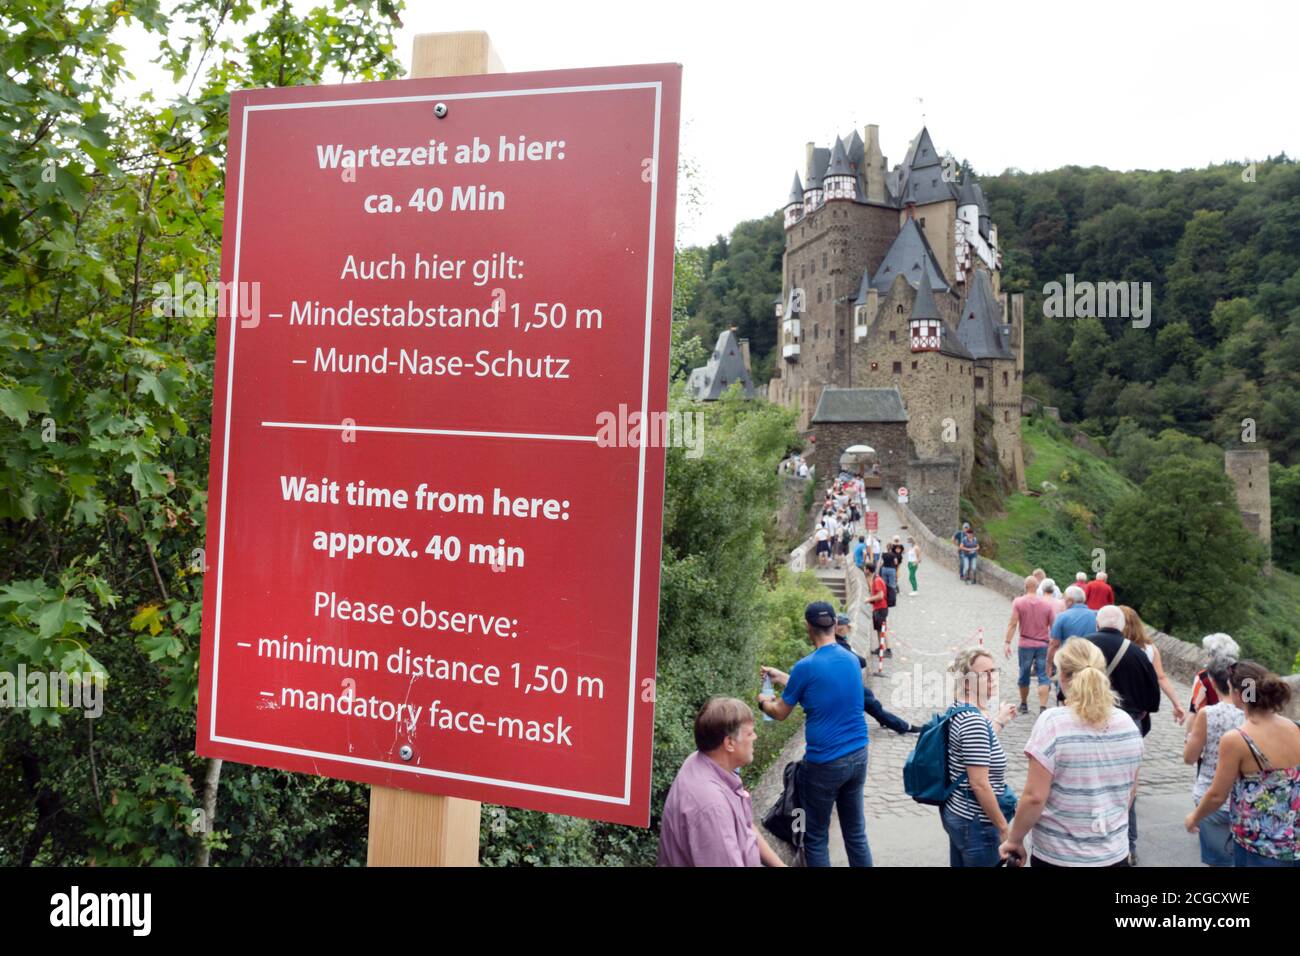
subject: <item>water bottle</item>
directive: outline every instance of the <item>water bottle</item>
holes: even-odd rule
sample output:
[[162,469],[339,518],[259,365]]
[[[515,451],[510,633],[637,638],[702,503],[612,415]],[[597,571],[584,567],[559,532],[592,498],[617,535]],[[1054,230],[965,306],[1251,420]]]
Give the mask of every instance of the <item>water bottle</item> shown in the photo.
[[[762,695],[772,695],[774,691],[773,683],[769,675],[765,673],[761,691]],[[765,712],[763,712],[763,721],[771,721],[774,719]]]

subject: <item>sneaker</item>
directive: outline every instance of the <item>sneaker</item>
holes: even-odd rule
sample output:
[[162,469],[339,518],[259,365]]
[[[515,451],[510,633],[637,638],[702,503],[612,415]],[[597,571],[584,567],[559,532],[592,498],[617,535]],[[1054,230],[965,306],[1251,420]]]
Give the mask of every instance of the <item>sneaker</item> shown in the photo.
[[1026,715],[1029,713],[1027,703],[1021,703],[1019,706],[1018,713],[1022,715]]
[[892,648],[886,648],[884,656],[887,658],[892,658]]

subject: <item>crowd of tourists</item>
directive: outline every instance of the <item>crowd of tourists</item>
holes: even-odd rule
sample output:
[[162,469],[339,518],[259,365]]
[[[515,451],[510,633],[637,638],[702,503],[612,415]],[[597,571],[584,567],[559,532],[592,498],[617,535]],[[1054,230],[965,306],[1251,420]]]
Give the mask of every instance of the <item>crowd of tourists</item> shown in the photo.
[[[1300,866],[1300,726],[1284,716],[1292,692],[1286,682],[1255,662],[1239,660],[1241,648],[1227,635],[1210,635],[1202,642],[1210,657],[1185,708],[1164,670],[1159,648],[1134,608],[1119,603],[1105,573],[1079,573],[1063,591],[1041,568],[1024,579],[1024,593],[1013,601],[1002,650],[1006,660],[1016,651],[1018,702],[1000,702],[995,647],[964,647],[950,663],[953,704],[922,727],[888,711],[863,682],[867,660],[850,645],[851,619],[823,601],[807,605],[805,623],[812,650],[787,673],[767,665],[761,671],[774,692],[758,694],[757,705],[764,717],[783,721],[801,706],[805,716],[806,753],[786,774],[786,791],[765,822],[771,832],[788,836],[807,866],[830,866],[829,827],[835,810],[850,867],[872,865],[864,808],[868,745],[867,715],[893,733],[916,735],[915,747],[904,770],[904,788],[916,801],[937,807],[952,866],[1123,867],[1137,864],[1138,780],[1153,716],[1167,696],[1173,720],[1187,728],[1183,757],[1195,770],[1186,829],[1198,835],[1202,862],[1211,866]],[[712,698],[702,705],[694,727],[698,750],[683,766],[670,791],[661,822],[661,865],[784,865],[755,825],[752,802],[737,773],[752,760],[755,719],[751,706],[733,698]],[[874,653],[889,658],[888,613],[896,600],[903,563],[909,567],[910,594],[916,594],[920,551],[913,539],[884,542],[860,526],[866,501],[850,477],[834,482],[818,521],[831,543],[826,562],[850,560],[862,571],[875,639]],[[1036,683],[1038,709],[1023,749],[1029,767],[1017,794],[1008,777],[1003,731],[1015,720],[1028,717],[1030,683]],[[968,525],[955,535],[962,578],[973,577],[978,542]]]

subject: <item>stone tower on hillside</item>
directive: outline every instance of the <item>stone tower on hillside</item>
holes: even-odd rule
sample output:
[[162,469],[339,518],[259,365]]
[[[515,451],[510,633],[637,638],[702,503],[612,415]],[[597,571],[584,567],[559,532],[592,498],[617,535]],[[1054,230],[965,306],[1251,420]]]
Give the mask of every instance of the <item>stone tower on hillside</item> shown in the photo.
[[1269,454],[1267,450],[1227,450],[1225,454],[1225,470],[1233,483],[1243,522],[1248,529],[1263,541],[1267,553],[1271,546],[1271,515],[1269,465]]

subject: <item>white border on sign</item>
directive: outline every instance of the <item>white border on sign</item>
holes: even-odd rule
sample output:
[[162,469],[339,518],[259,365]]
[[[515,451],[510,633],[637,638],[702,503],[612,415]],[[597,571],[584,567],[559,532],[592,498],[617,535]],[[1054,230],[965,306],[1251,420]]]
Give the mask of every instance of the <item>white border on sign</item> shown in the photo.
[[[639,614],[644,503],[646,443],[640,443],[635,544],[624,789],[621,796],[590,793],[356,757],[220,736],[216,733],[217,696],[226,533],[226,509],[236,333],[239,323],[232,309],[227,366],[226,401],[220,510],[220,543],[217,561],[217,586],[212,667],[209,738],[213,742],[353,764],[613,804],[631,805],[634,715],[637,692],[636,667],[639,632]],[[249,114],[256,111],[387,104],[433,100],[472,99],[639,89],[654,89],[655,95],[650,208],[641,417],[647,416],[650,361],[662,88],[661,81],[530,89],[246,105],[242,119],[232,290],[238,289],[242,231],[242,213]],[[531,440],[588,440],[574,436],[483,432],[478,434],[510,439]],[[319,429],[340,427],[331,424],[263,422],[266,427]],[[467,434],[450,430],[400,430],[431,434]],[[360,430],[400,431],[368,425]]]

